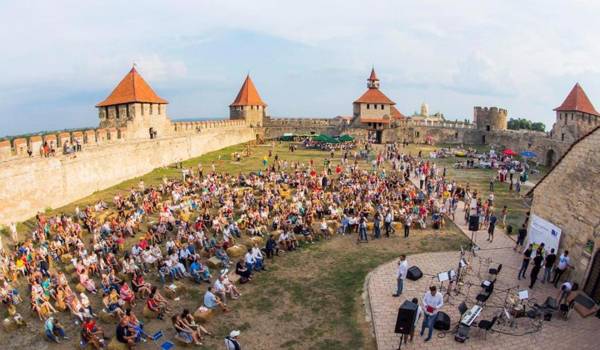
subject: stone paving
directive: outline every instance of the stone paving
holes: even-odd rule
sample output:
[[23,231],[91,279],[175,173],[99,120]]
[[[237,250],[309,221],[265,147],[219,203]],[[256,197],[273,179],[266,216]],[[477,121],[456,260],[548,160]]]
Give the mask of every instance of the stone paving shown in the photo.
[[[475,233],[475,241],[481,248],[474,257],[469,252],[466,259],[470,261],[470,270],[467,274],[458,296],[453,292],[449,297],[445,294],[445,304],[441,310],[451,317],[451,330],[445,333],[435,330],[431,341],[425,343],[423,338],[419,337],[420,323],[415,333],[414,341],[402,347],[408,349],[527,349],[596,349],[600,348],[594,336],[600,329],[600,319],[593,316],[584,319],[574,310],[566,322],[555,315],[550,322],[544,322],[540,331],[525,334],[533,330],[532,321],[525,317],[517,319],[517,328],[499,325],[487,334],[476,327],[471,327],[469,339],[464,343],[455,342],[452,330],[457,326],[459,319],[458,305],[464,300],[469,308],[475,304],[475,297],[481,291],[480,282],[488,278],[488,268],[503,264],[503,268],[497,279],[494,292],[476,321],[490,320],[501,312],[508,294],[516,296],[518,290],[528,289],[530,266],[527,272],[527,280],[517,280],[517,275],[522,259],[520,253],[513,251],[514,241],[503,232],[502,228],[497,228],[493,243],[487,241],[487,232],[482,230]],[[435,276],[440,272],[452,269],[456,270],[461,252],[441,252],[412,255],[407,258],[409,266],[417,265],[425,275],[418,281],[405,280],[404,292],[398,299],[392,296],[396,287],[397,260],[380,266],[368,275],[367,287],[371,318],[379,350],[397,349],[400,338],[394,331],[398,307],[407,299],[418,298],[420,301],[430,285],[435,284],[439,289],[440,284]],[[557,297],[559,291],[550,284],[542,284],[538,281],[529,292],[530,297],[540,304],[549,296]],[[456,214],[456,223],[466,235],[470,236],[464,218],[463,205],[461,201]],[[410,234],[419,234],[416,230]]]

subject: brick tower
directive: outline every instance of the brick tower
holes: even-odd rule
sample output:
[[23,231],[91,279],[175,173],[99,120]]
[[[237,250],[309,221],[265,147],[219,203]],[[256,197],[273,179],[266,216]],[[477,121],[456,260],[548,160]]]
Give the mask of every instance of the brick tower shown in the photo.
[[230,109],[230,119],[234,120],[238,119],[242,119],[252,126],[263,126],[264,116],[265,118],[267,104],[262,100],[252,80],[248,74],[238,94],[235,99],[229,107]]

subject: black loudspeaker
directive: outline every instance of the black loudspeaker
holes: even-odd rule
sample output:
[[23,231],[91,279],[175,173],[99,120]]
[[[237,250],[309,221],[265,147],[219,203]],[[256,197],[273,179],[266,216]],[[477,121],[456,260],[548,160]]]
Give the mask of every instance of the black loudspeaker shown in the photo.
[[406,300],[400,307],[398,311],[397,319],[395,327],[395,333],[408,335],[410,333],[414,325],[418,305]]
[[471,215],[473,216],[469,216],[469,225],[468,230],[471,231],[478,231],[479,229],[479,216],[477,215]]
[[415,281],[419,279],[423,276],[423,274],[420,269],[416,266],[413,266],[409,268],[407,272],[407,278],[413,281]]
[[437,313],[435,322],[434,323],[434,328],[438,330],[442,330],[446,331],[450,329],[450,317],[445,313],[441,311]]

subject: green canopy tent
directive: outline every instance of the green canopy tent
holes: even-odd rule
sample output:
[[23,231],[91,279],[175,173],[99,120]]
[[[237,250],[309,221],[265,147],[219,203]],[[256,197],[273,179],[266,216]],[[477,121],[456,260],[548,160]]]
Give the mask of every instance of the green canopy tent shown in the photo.
[[330,136],[323,134],[318,134],[320,135],[316,135],[313,139],[313,141],[325,143],[338,143],[340,142],[336,139]]
[[284,133],[280,138],[281,141],[293,141],[294,137],[294,134],[292,133]]
[[343,135],[342,135],[337,139],[341,142],[349,142],[354,141],[354,138],[352,136],[345,134]]

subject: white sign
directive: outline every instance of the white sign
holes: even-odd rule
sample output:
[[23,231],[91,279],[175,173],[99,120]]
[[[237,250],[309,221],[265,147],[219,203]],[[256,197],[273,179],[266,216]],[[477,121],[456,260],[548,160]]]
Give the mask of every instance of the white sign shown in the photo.
[[561,233],[561,229],[553,224],[549,222],[534,214],[533,214],[531,218],[530,223],[528,230],[528,237],[529,243],[533,243],[536,250],[541,243],[545,243],[545,250],[548,251],[553,248],[557,253],[559,245]]

